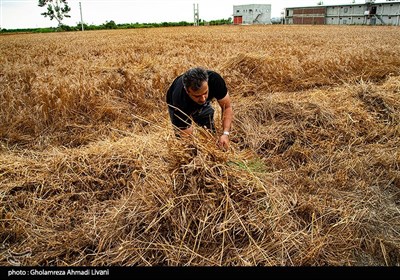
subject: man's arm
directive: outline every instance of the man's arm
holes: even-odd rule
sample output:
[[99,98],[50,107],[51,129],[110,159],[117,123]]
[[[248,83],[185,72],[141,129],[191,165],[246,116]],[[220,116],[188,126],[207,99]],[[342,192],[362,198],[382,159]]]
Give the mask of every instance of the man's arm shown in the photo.
[[191,125],[191,121],[189,117],[180,109],[172,105],[168,105],[168,109],[171,121],[173,126],[174,126],[175,134],[181,136],[187,136],[192,134],[193,132],[193,126]]
[[192,134],[193,132],[193,126],[188,127],[190,128],[182,129],[180,131],[180,135],[183,136],[188,136]]
[[[228,92],[225,97],[219,100],[218,101],[222,111],[222,123],[223,131],[226,132],[230,132],[231,125],[233,117],[233,111],[229,94]],[[219,139],[219,142],[220,146],[226,149],[229,147],[229,139],[228,135],[224,134],[222,134]]]

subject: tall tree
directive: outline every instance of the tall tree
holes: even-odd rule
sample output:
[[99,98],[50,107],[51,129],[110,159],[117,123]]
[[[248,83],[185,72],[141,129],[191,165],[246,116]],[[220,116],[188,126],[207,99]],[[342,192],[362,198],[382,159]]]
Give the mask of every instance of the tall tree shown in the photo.
[[45,17],[49,16],[50,20],[56,19],[58,21],[58,25],[61,26],[62,24],[62,20],[66,17],[71,17],[68,14],[71,10],[66,0],[39,0],[39,4],[38,5],[39,7],[43,7],[47,5],[47,11],[43,13],[40,14],[45,16],[43,17]]

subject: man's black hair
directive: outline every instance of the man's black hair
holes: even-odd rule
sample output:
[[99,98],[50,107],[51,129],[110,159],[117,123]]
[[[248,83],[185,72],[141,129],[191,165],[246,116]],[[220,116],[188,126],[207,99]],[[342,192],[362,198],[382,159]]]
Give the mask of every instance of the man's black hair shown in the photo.
[[200,89],[204,81],[208,81],[208,74],[206,70],[200,67],[190,68],[187,72],[186,71],[183,75],[183,83],[186,90],[191,89],[194,91],[196,91]]

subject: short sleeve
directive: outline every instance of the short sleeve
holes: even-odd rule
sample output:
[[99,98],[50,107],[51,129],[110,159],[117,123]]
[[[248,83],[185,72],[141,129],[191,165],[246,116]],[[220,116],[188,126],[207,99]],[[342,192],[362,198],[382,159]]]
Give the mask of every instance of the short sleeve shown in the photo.
[[209,78],[209,86],[211,85],[214,97],[218,100],[222,99],[223,98],[227,95],[227,87],[225,81],[218,73],[214,72],[213,71]]

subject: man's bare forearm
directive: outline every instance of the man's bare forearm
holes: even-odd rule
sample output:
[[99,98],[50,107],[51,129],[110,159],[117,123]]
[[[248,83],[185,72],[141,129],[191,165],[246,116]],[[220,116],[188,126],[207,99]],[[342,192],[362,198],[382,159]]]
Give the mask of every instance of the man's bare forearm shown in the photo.
[[225,109],[224,109],[222,113],[222,123],[223,131],[227,131],[229,132],[230,130],[233,117],[233,112],[232,107],[230,107]]

